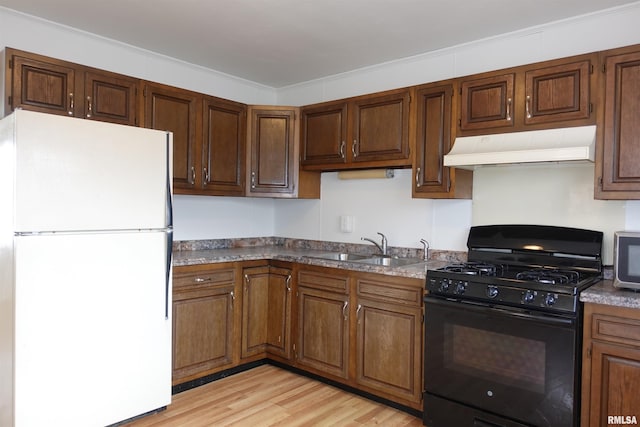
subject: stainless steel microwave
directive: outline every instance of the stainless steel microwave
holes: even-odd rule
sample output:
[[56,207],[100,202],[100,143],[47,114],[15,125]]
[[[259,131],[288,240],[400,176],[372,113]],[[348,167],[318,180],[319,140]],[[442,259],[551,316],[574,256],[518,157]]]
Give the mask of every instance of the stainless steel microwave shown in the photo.
[[614,281],[613,285],[618,288],[624,288],[636,290],[640,290],[640,232],[620,231],[614,233]]

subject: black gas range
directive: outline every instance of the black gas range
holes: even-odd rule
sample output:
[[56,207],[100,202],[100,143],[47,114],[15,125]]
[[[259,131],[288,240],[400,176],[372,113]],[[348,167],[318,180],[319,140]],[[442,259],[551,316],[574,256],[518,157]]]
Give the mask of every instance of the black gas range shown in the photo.
[[427,272],[425,304],[425,375],[424,422],[428,427],[455,426],[491,426],[518,427],[522,426],[579,427],[579,413],[582,306],[579,300],[580,292],[600,280],[602,271],[602,232],[564,227],[529,225],[492,225],[471,227],[468,238],[468,261]]
[[562,227],[527,225],[472,226],[468,239],[468,262],[451,264],[442,268],[428,272],[426,287],[430,294],[456,299],[464,299],[495,305],[502,305],[540,311],[574,314],[578,312],[579,293],[599,280],[602,272],[601,256],[602,244],[602,232]]

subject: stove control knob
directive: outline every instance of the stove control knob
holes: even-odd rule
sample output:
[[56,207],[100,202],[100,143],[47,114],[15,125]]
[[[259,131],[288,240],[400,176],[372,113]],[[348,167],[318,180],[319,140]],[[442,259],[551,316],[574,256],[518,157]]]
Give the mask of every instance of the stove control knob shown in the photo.
[[545,303],[547,306],[551,306],[554,305],[557,299],[557,294],[548,293],[545,298]]
[[496,298],[498,295],[499,291],[497,286],[489,285],[486,290],[486,294],[488,298]]
[[450,280],[445,278],[440,281],[439,287],[439,291],[442,292],[446,292],[448,291],[450,286]]
[[454,294],[455,293],[459,295],[463,294],[466,290],[466,282],[459,281],[456,285],[454,290]]
[[527,289],[523,295],[523,302],[526,303],[532,303],[534,300],[537,293],[536,291],[528,290]]

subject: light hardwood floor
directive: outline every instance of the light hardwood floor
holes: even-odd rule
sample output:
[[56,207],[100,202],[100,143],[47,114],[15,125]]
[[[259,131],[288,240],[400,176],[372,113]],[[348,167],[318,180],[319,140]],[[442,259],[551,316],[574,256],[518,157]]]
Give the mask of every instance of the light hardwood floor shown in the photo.
[[129,423],[126,427],[162,427],[249,426],[253,427],[266,426],[409,426],[422,427],[422,420],[406,413],[372,401],[306,377],[269,365],[263,365],[247,371],[174,395],[171,405],[164,411]]

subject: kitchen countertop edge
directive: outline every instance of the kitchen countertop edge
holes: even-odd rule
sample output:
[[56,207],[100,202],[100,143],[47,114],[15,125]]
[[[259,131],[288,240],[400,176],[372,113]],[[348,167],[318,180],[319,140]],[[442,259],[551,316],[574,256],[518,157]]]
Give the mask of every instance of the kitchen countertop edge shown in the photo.
[[603,280],[583,291],[580,295],[580,301],[584,303],[592,303],[612,306],[632,308],[640,309],[640,292],[636,292],[632,290],[614,288],[612,280]]

